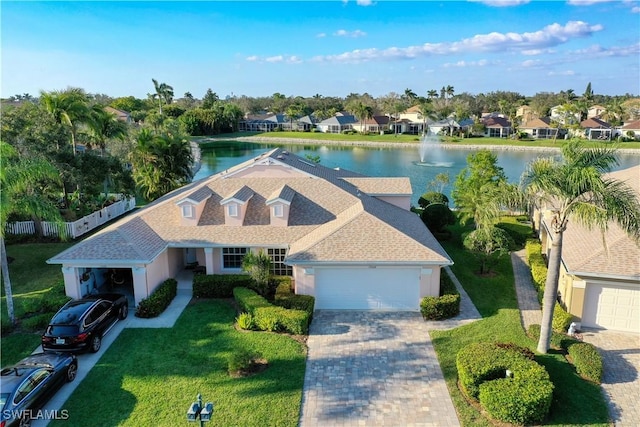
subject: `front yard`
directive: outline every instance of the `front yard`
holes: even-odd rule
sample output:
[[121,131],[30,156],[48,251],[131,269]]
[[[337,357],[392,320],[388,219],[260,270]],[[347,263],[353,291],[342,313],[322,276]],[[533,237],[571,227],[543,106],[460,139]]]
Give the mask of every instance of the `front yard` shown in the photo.
[[[246,332],[236,330],[233,325],[236,312],[228,300],[197,300],[186,308],[172,329],[124,329],[120,335],[74,392],[64,406],[69,412],[69,420],[51,422],[50,426],[82,425],[90,420],[91,426],[173,426],[186,424],[186,412],[198,393],[202,394],[203,401],[214,401],[215,409],[211,425],[238,426],[297,426],[299,416],[305,367],[305,346],[288,336],[262,332]],[[237,348],[259,351],[268,362],[268,369],[249,377],[233,378],[227,372],[228,358]]]

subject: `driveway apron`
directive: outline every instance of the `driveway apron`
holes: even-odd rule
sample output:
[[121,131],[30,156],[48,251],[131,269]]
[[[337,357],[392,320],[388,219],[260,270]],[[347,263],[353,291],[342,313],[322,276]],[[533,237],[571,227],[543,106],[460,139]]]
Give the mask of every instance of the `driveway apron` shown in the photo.
[[308,339],[308,357],[305,377],[300,427],[321,426],[458,426],[459,422],[451,400],[428,333],[428,323],[423,320],[419,313],[408,312],[328,311],[316,311]]

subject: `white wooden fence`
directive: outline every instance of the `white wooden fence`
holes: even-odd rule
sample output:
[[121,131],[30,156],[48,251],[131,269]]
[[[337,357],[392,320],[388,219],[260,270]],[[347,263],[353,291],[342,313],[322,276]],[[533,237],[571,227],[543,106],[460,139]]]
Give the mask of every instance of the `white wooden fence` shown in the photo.
[[[76,238],[127,212],[135,208],[136,204],[135,197],[121,200],[99,210],[74,222],[69,222],[58,224],[51,222],[41,222],[42,229],[45,236],[60,236],[60,229],[66,229],[66,235],[72,238]],[[33,221],[22,221],[18,222],[8,223],[6,229],[6,234],[36,234],[36,229]]]

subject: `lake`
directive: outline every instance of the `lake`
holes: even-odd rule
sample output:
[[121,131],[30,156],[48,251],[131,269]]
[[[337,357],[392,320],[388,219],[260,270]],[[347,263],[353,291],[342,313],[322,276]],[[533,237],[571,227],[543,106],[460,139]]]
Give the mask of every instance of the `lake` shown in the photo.
[[[281,147],[304,158],[307,154],[320,157],[320,163],[326,167],[346,169],[369,176],[410,177],[413,190],[412,204],[417,205],[417,200],[427,189],[427,185],[440,173],[448,173],[451,183],[443,190],[449,197],[456,177],[466,165],[467,156],[477,151],[470,149],[444,149],[433,143],[428,147],[424,164],[421,164],[418,146],[412,147],[364,147],[325,145],[262,144],[232,141],[220,141],[219,145],[212,149],[202,150],[201,167],[193,179],[200,179],[226,169],[276,147]],[[517,183],[527,164],[532,160],[539,157],[548,157],[554,155],[547,152],[497,150],[493,151],[510,182]],[[620,154],[620,164],[616,170],[634,166],[640,164],[640,150],[637,154]]]

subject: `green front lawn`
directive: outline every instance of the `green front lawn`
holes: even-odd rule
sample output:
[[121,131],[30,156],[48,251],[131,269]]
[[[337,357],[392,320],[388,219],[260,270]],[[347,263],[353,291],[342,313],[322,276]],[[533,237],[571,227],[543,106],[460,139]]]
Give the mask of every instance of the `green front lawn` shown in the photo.
[[[170,329],[125,329],[73,393],[63,407],[69,411],[69,420],[51,422],[50,426],[85,425],[89,419],[92,426],[174,426],[186,424],[186,411],[199,392],[205,401],[214,401],[215,410],[211,426],[294,426],[298,424],[306,359],[304,345],[287,336],[270,333],[237,331],[234,327],[235,310],[227,300],[199,300],[186,308],[174,327]],[[264,371],[247,378],[232,378],[227,372],[227,359],[234,349],[241,348],[259,351],[268,361],[269,367]]]
[[[459,350],[473,342],[510,342],[535,350],[537,343],[527,337],[521,325],[514,285],[513,273],[509,257],[501,260],[495,268],[495,277],[479,277],[474,272],[478,270],[478,263],[461,247],[459,237],[464,227],[454,226],[454,240],[442,244],[456,263],[451,267],[483,317],[482,320],[449,331],[431,331],[430,334],[451,396],[463,426],[493,426],[473,405],[469,404],[457,386],[456,356]],[[555,386],[554,399],[546,425],[575,425],[608,426],[608,410],[600,386],[582,379],[561,353],[553,352],[546,355],[537,355],[536,360],[546,367]]]

